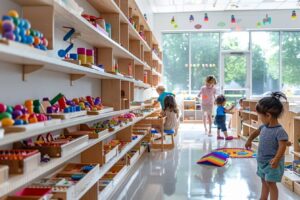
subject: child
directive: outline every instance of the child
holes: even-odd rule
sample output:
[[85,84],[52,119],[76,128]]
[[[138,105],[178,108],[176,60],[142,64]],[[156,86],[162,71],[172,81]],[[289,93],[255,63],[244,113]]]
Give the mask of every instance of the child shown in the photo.
[[286,96],[280,92],[273,92],[270,97],[264,97],[257,103],[256,108],[257,113],[263,124],[260,128],[251,134],[245,145],[246,148],[251,148],[252,141],[259,135],[259,143],[257,157],[257,174],[261,179],[262,185],[261,200],[267,200],[269,195],[271,200],[278,200],[278,190],[276,182],[281,182],[282,177],[284,172],[284,154],[287,145],[288,146],[292,144],[288,140],[288,136],[283,127],[279,124],[278,119],[283,113],[283,105],[280,100],[282,98],[286,100]]
[[[205,131],[207,134],[207,130],[208,132],[209,136],[211,135],[212,113],[216,92],[216,89],[213,87],[215,86],[217,82],[215,77],[211,75],[206,77],[206,81],[205,86],[202,87],[198,95],[198,97],[202,96],[202,104],[201,106],[204,114],[203,119]],[[208,130],[207,129],[206,120],[208,120],[209,128],[209,130]]]
[[164,108],[161,115],[166,117],[166,120],[164,125],[164,129],[167,130],[172,130],[176,131],[177,127],[178,127],[179,111],[177,107],[177,105],[175,99],[172,95],[168,95],[170,96],[166,96],[164,100]]
[[224,139],[224,137],[220,136],[220,130],[222,131],[224,135],[226,140],[232,140],[233,138],[232,136],[228,136],[227,134],[226,121],[226,113],[228,113],[235,107],[233,106],[229,109],[227,109],[224,107],[226,103],[226,99],[224,95],[219,95],[216,99],[217,108],[216,110],[215,123],[217,126],[217,139]]
[[156,102],[155,100],[154,106],[157,105],[158,101],[160,104],[163,111],[164,109],[164,101],[165,97],[169,95],[174,96],[175,96],[173,93],[165,92],[165,87],[163,86],[158,86],[156,89],[156,90],[159,95],[158,99],[157,100]]

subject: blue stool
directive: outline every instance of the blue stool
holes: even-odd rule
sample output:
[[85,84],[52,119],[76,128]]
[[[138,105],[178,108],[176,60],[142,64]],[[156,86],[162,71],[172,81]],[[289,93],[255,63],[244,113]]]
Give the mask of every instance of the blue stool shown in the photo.
[[175,134],[175,130],[173,129],[169,130],[164,130],[164,133],[168,134],[166,135],[171,135]]
[[171,136],[172,142],[171,144],[166,144],[165,143],[164,148],[170,149],[173,149],[175,145],[174,138],[174,136],[176,132],[174,129],[170,129],[172,130],[164,130],[164,133],[169,136]]
[[155,129],[151,129],[151,134],[158,134],[159,132]]

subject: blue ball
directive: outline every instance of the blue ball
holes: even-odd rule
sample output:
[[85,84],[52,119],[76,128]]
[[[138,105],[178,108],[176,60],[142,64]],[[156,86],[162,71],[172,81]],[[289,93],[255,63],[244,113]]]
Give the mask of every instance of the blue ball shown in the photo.
[[27,38],[27,44],[33,44],[34,40],[35,39],[31,36],[26,36]]
[[25,20],[20,18],[19,23],[19,25],[17,25],[21,28],[24,28],[25,22]]
[[2,21],[9,20],[9,21],[13,21],[13,18],[9,16],[4,15],[2,18]]
[[21,36],[25,36],[26,34],[26,30],[23,28],[19,28],[19,33]]
[[38,49],[40,49],[39,45],[35,45],[34,47]]
[[20,33],[20,28],[19,27],[15,27],[15,30],[13,31],[15,35],[19,35]]
[[19,119],[15,120],[14,126],[15,125],[23,125],[24,123],[24,121]]
[[40,49],[46,51],[47,49],[44,45],[40,44],[39,47]]
[[22,38],[20,35],[16,34],[15,35],[15,41],[20,42],[21,42]]
[[29,21],[25,19],[24,20],[24,28],[27,30],[31,28],[31,25]]

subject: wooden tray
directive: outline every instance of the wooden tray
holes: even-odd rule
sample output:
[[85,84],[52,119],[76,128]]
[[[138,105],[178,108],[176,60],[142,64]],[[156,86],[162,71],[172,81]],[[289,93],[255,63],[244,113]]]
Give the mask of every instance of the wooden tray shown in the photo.
[[0,165],[0,185],[4,183],[8,180],[9,172],[9,167],[5,165]]
[[87,111],[77,111],[79,112],[65,113],[56,113],[46,114],[48,115],[52,117],[52,118],[66,120],[66,119],[70,119],[78,117],[87,115]]
[[94,128],[90,128],[89,126],[85,124],[81,124],[78,129],[78,127],[71,127],[64,129],[64,135],[67,136],[78,136],[76,137],[86,135],[90,138],[88,139],[95,139],[99,137],[99,133],[95,133]]
[[[87,172],[83,178],[76,182],[76,183],[74,186],[74,191],[72,200],[73,199],[74,199],[83,191],[89,186],[90,181],[94,179],[99,173],[99,164],[92,164],[95,167],[91,170],[92,171]],[[92,165],[90,164],[84,164],[80,163],[81,164],[73,163],[69,163],[55,176],[58,177],[69,177],[73,174],[78,173],[84,173],[79,170],[84,166],[89,165]]]
[[140,153],[140,150],[138,150],[133,154],[130,153],[132,152],[128,153],[131,155],[130,159],[128,159],[129,165],[134,165],[137,161],[139,157]]
[[25,174],[33,171],[37,169],[40,164],[41,155],[39,152],[21,160],[0,160],[0,164],[9,166],[9,174]]
[[101,110],[95,111],[87,111],[87,114],[90,115],[98,115],[110,112],[113,112],[114,110],[114,108],[112,107],[105,107]]
[[118,153],[119,145],[116,145],[112,150],[105,154],[104,153],[103,160],[103,164],[108,162],[116,156],[118,155]]
[[36,123],[29,124],[23,125],[18,125],[14,126],[4,127],[5,133],[5,134],[9,133],[22,132],[33,130],[35,129],[42,128],[45,126],[45,122],[38,122]]

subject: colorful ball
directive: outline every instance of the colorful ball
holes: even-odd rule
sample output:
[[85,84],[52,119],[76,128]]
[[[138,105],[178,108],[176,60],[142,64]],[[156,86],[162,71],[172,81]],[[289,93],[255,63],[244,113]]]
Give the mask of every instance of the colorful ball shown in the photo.
[[10,40],[15,40],[15,36],[13,32],[6,32],[3,34],[3,38],[4,37]]
[[15,41],[17,42],[21,42],[22,38],[20,35],[16,35],[15,33]]
[[23,25],[26,30],[29,30],[31,27],[31,25],[29,21],[25,19],[24,20],[23,24],[24,22],[24,25]]
[[7,106],[6,112],[11,113],[13,112],[13,107],[11,106]]
[[37,37],[34,37],[34,45],[39,45],[41,41],[39,37],[35,36]]
[[[19,35],[21,36],[25,36],[26,35],[26,31],[22,26],[19,31]],[[19,27],[20,27],[20,26],[19,25]]]
[[0,113],[0,120],[7,118],[12,118],[12,115],[11,114],[7,112],[2,112],[4,113]]
[[19,119],[15,120],[14,126],[15,125],[23,125],[24,123],[24,121],[20,119]]
[[4,32],[12,32],[13,31],[15,27],[12,21],[6,20],[5,19],[2,23],[2,27]]
[[23,115],[22,111],[20,110],[14,110],[12,113],[13,120],[14,119],[16,119]]
[[15,106],[14,109],[15,110],[21,110],[21,112],[23,108],[24,110],[24,106],[20,104],[19,104]]
[[19,26],[20,22],[20,19],[19,18],[15,18],[14,16],[13,21],[15,25],[15,26]]
[[5,127],[14,125],[14,123],[15,123],[13,119],[7,118],[3,119],[2,119],[1,123],[2,121],[2,126]]
[[15,17],[15,18],[19,18],[19,15],[17,11],[15,10],[11,10],[8,12],[8,16]]
[[48,47],[48,41],[44,36],[42,39],[42,44],[46,47]]
[[34,42],[34,38],[31,36],[27,36],[27,44],[33,44]]
[[4,21],[7,21],[5,20],[9,21],[13,21],[13,18],[9,16],[5,15],[2,17],[3,22]]
[[20,18],[19,21],[19,25],[17,25],[21,28],[24,28],[25,22],[25,20]]
[[19,35],[20,33],[20,28],[17,26],[16,26],[13,32],[14,32],[15,35]]
[[47,49],[44,45],[40,44],[39,47],[39,49],[46,51]]
[[1,103],[0,104],[0,113],[2,113],[6,111],[7,110],[7,106],[5,104]]

